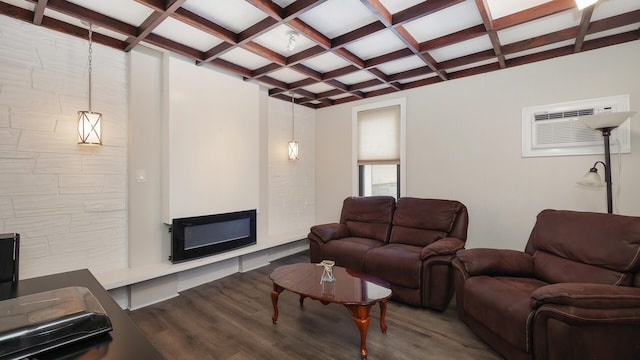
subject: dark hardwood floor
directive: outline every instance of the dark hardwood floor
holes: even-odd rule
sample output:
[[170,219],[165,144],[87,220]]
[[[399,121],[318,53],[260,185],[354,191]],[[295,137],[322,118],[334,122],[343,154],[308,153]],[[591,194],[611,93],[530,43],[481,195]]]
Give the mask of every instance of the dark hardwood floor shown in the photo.
[[[359,359],[359,332],[346,308],[336,304],[323,305],[319,302],[307,299],[301,308],[296,294],[285,291],[279,296],[279,316],[277,325],[272,323],[273,309],[270,296],[272,284],[268,277],[269,273],[279,265],[309,261],[307,251],[272,262],[269,266],[244,273],[240,273],[184,291],[178,297],[129,313],[133,319],[150,340],[167,359],[218,359],[222,360],[267,359]],[[372,307],[372,317],[367,338],[368,358],[372,360],[383,359],[450,359],[463,360],[502,359],[482,342],[463,324],[457,319],[454,301],[443,313],[413,307],[390,300],[386,316],[387,334],[382,334],[379,325],[379,306]]]

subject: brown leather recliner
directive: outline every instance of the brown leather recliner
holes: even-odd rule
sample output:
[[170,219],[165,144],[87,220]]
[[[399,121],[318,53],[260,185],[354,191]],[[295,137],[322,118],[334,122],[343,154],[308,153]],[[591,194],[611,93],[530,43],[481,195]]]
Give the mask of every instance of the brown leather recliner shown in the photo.
[[397,202],[391,197],[354,197],[345,199],[340,223],[319,225],[312,227],[308,237],[310,241],[310,257],[312,262],[318,262],[324,259],[335,260],[337,265],[358,270],[382,279],[390,283],[394,299],[413,305],[427,307],[441,311],[445,309],[453,296],[454,288],[451,262],[457,250],[464,248],[468,224],[467,208],[459,201],[402,197]]
[[524,251],[493,249],[465,249],[458,252],[453,262],[455,268],[456,300],[459,318],[464,322],[482,339],[507,359],[640,359],[640,217],[557,210],[544,210],[539,214]]

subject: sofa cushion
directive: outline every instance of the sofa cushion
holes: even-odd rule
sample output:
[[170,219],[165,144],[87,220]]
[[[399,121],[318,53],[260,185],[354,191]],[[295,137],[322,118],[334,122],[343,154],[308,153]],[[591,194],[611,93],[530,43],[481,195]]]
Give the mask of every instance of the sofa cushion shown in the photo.
[[531,303],[531,293],[536,289],[548,284],[532,278],[476,276],[466,280],[464,289],[463,306],[469,316],[473,317],[478,322],[513,346],[526,352],[530,352],[531,346],[531,322],[533,315],[533,309]]
[[322,246],[322,256],[323,260],[334,260],[336,265],[347,268],[364,272],[365,270],[365,254],[371,249],[385,245],[382,241],[356,237],[349,237],[341,239],[329,241]]
[[[548,256],[538,256],[535,260],[536,273],[543,275],[546,281],[559,282],[566,281],[567,272],[572,274],[571,281],[578,282],[601,282],[611,284],[618,282],[615,276],[610,280],[603,280],[602,276],[598,275],[591,271],[584,271],[583,264],[587,264],[621,273],[636,273],[640,268],[640,218],[600,213],[590,213],[559,210],[544,210],[538,216],[527,246],[527,250],[530,254],[541,251],[570,261],[562,262],[562,272],[555,268],[561,261],[552,261]],[[553,271],[545,268],[553,264]]]
[[344,200],[343,205],[340,222],[346,225],[349,230],[351,236],[356,237],[369,238],[385,242],[387,241],[390,232],[392,219],[395,207],[395,198],[388,196],[373,196],[371,197],[349,197]]
[[387,245],[369,250],[366,255],[365,262],[365,270],[367,273],[380,278],[393,284],[408,288],[419,289],[421,285],[421,278],[420,278],[422,262],[420,256],[422,248],[414,246],[402,244],[387,244]]
[[546,282],[553,283],[577,282],[584,283],[595,283],[613,285],[631,286],[633,279],[631,274],[618,272],[607,268],[586,264],[568,259],[542,251],[536,251],[533,256],[534,262],[534,276]]
[[422,199],[405,197],[398,200],[396,206],[396,210],[393,217],[393,226],[390,238],[390,243],[398,243],[418,246],[422,247],[447,236],[452,229],[458,213],[463,205],[457,201],[434,199]]

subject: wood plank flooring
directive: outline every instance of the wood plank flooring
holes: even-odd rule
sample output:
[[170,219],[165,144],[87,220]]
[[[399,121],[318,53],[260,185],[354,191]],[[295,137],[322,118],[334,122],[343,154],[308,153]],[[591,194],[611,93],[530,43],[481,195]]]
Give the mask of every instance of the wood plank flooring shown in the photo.
[[[272,323],[273,309],[270,296],[272,284],[267,275],[279,265],[309,261],[307,251],[272,262],[269,266],[244,273],[240,273],[184,291],[178,297],[131,312],[130,315],[149,339],[167,359],[208,359],[231,360],[278,359],[359,359],[359,332],[346,308],[337,304],[324,305],[308,298],[300,308],[296,294],[285,291],[279,296],[279,316],[277,325]],[[379,326],[379,306],[372,307],[367,343],[370,360],[387,359],[411,360],[424,359],[488,360],[501,358],[470,331],[457,317],[454,302],[442,313],[390,301],[386,315],[387,333],[383,335]]]

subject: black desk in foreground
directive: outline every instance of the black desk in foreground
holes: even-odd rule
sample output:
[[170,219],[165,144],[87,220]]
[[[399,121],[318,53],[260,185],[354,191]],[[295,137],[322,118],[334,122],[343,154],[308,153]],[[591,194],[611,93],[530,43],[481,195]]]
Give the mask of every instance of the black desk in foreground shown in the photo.
[[34,360],[70,359],[85,360],[143,360],[164,359],[137,327],[129,317],[111,297],[108,293],[88,270],[79,270],[23,280],[19,281],[11,297],[23,296],[56,289],[73,286],[80,286],[88,288],[101,304],[111,321],[113,328],[112,332],[62,347],[56,350],[34,356]]

